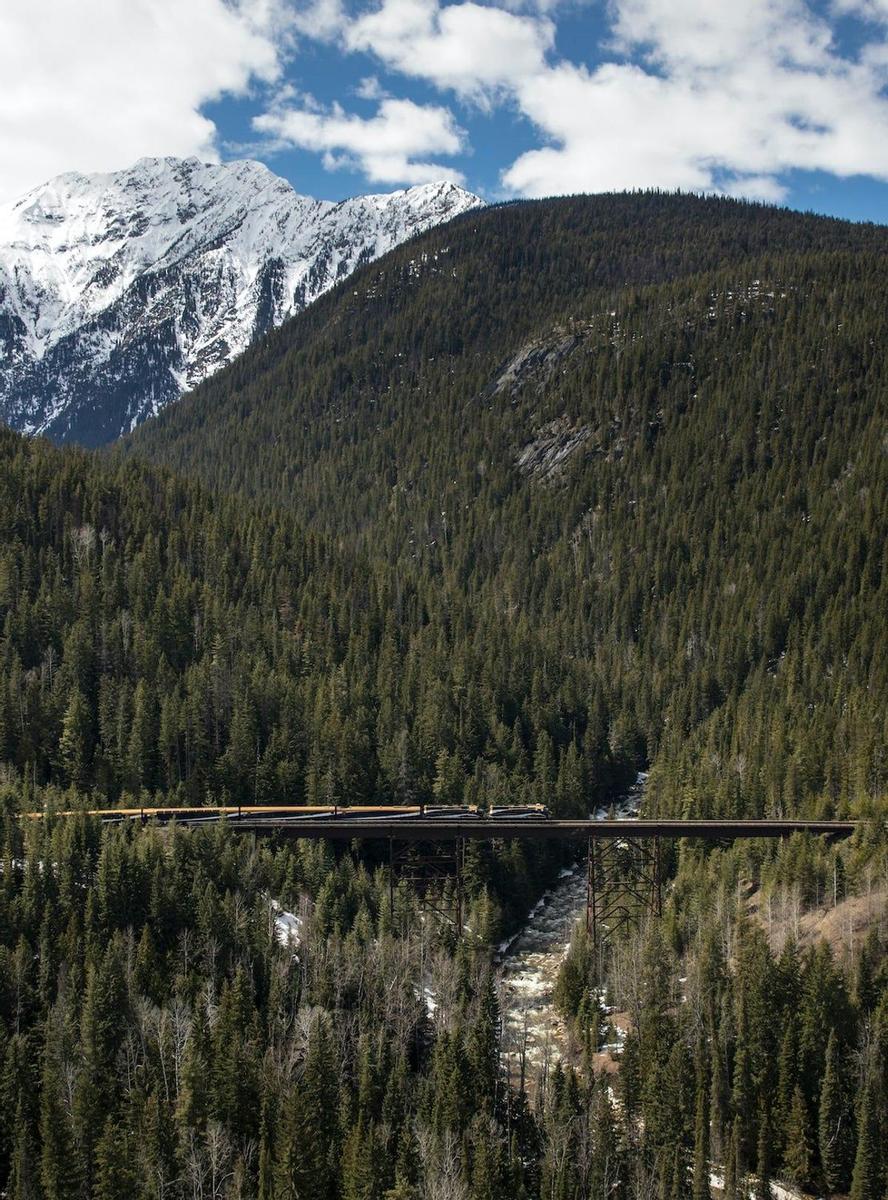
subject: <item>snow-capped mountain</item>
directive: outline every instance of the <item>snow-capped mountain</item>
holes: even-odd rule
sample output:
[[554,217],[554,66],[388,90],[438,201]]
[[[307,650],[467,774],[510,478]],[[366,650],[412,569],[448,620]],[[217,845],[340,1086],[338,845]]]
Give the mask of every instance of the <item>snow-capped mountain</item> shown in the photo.
[[483,203],[475,196],[446,181],[386,194],[362,196],[337,203],[301,196],[285,181],[254,160],[210,165],[196,159],[152,158],[115,174],[64,174],[0,209],[0,420],[21,431],[97,445],[120,436],[229,362],[259,335],[308,304],[363,263],[377,257],[409,237]]

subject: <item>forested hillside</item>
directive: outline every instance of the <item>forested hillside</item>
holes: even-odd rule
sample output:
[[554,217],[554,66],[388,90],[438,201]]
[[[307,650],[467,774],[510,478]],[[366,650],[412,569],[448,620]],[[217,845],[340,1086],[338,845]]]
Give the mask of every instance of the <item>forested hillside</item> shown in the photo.
[[[888,673],[886,554],[887,232],[867,227],[720,200],[641,194],[512,205],[466,216],[395,251],[258,345],[227,371],[132,437],[125,451],[199,476],[217,490],[242,492],[293,510],[306,528],[333,536],[347,554],[361,553],[390,590],[401,638],[407,618],[423,651],[406,677],[416,687],[399,723],[404,762],[424,795],[439,776],[446,795],[549,799],[581,809],[591,785],[613,779],[613,766],[652,763],[649,807],[704,815],[855,811],[885,794]],[[386,714],[387,698],[369,695],[369,711]],[[468,715],[479,694],[484,718]]]
[[[23,1200],[709,1200],[712,1173],[730,1200],[771,1200],[773,1177],[810,1191],[884,1200],[888,1071],[884,821],[870,820],[838,848],[810,839],[667,848],[664,917],[628,927],[599,956],[578,931],[556,990],[574,1039],[570,1060],[529,1079],[508,1071],[493,946],[519,922],[571,853],[565,846],[472,843],[465,858],[465,928],[434,920],[405,882],[390,896],[378,848],[251,840],[233,829],[117,828],[51,811],[124,801],[546,803],[555,814],[584,813],[649,764],[648,807],[673,814],[885,814],[888,653],[885,232],[719,201],[642,195],[520,205],[474,215],[413,243],[359,274],[114,454],[97,456],[0,431],[0,1193]],[[871,908],[870,932],[799,950],[791,923],[779,934],[769,917],[855,897]],[[604,1005],[627,1016],[613,1075],[593,1075],[594,1052],[612,1037]]]
[[[87,817],[24,823],[16,819],[19,788],[0,790],[0,1190],[12,1200],[573,1200],[605,1195],[615,1200],[709,1200],[710,1171],[725,1182],[725,1200],[769,1199],[774,1177],[821,1194],[850,1192],[851,1200],[882,1200],[888,1099],[888,987],[884,941],[877,929],[851,954],[836,958],[825,944],[800,954],[791,940],[771,948],[762,930],[743,918],[736,901],[745,880],[760,873],[762,846],[700,852],[687,845],[662,919],[618,942],[604,994],[581,936],[569,957],[579,1055],[575,1067],[552,1062],[528,1094],[506,1066],[485,888],[518,898],[534,872],[517,845],[473,853],[467,880],[474,903],[462,940],[418,910],[415,895],[402,884],[390,913],[385,869],[317,842],[257,843],[230,829],[104,828]],[[797,837],[767,864],[786,886],[810,885],[834,865],[818,844]],[[598,995],[632,1016],[617,1075],[592,1076],[592,1054],[609,1036]],[[871,833],[841,850],[841,878],[856,889],[886,864]],[[277,905],[291,914],[276,927]]]
[[241,503],[137,464],[110,465],[78,450],[65,451],[0,430],[0,762],[21,780],[91,793],[98,804],[154,792],[185,801],[350,803],[423,800],[505,802],[531,797],[566,811],[585,812],[588,782],[605,785],[628,768],[628,757],[607,746],[608,717],[602,699],[592,728],[586,718],[587,678],[579,665],[549,671],[550,642],[546,632],[528,628],[496,646],[489,642],[489,618],[475,612],[470,597],[447,596],[449,629],[442,627],[441,596],[369,559],[331,546],[329,539],[302,532],[288,513]]

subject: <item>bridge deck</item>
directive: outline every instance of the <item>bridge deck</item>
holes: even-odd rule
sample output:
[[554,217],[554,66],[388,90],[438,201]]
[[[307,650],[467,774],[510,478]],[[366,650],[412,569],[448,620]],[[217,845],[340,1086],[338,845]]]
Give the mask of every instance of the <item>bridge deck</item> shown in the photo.
[[[349,816],[347,810],[336,815],[301,815],[273,809],[266,815],[254,810],[247,813],[189,810],[180,814],[170,809],[156,815],[145,809],[144,817],[191,827],[215,824],[226,818],[233,829],[260,835],[276,834],[315,839],[394,839],[406,841],[442,841],[460,838],[484,839],[556,839],[699,838],[711,841],[729,841],[742,838],[784,838],[796,832],[847,838],[855,831],[857,821],[755,820],[603,820],[585,819],[563,820],[537,816],[463,815],[456,817],[410,816]],[[140,813],[123,815],[112,810],[101,814],[105,821],[139,820]]]

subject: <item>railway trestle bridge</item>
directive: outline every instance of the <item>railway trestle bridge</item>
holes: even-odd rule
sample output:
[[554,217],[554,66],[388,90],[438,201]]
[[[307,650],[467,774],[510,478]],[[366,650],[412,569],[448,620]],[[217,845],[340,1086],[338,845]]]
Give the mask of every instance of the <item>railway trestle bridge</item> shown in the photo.
[[463,932],[465,846],[469,840],[558,840],[584,846],[586,856],[586,924],[597,952],[623,926],[644,914],[662,914],[664,869],[663,842],[679,839],[699,839],[708,843],[729,844],[739,839],[784,838],[799,833],[835,839],[851,836],[860,822],[781,819],[736,820],[608,819],[560,819],[549,816],[545,809],[498,809],[486,814],[471,809],[379,808],[230,807],[214,809],[149,809],[103,810],[92,814],[106,823],[153,822],[191,827],[225,823],[232,829],[252,835],[382,843],[387,846],[390,910],[394,914],[396,880],[409,880],[425,906],[452,921],[458,936]]

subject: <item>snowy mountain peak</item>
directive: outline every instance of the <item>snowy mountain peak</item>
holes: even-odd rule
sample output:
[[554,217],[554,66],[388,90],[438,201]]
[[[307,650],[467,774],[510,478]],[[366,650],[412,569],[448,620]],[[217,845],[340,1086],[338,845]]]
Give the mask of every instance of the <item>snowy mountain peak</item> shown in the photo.
[[218,164],[166,157],[141,159],[127,170],[101,174],[66,173],[0,208],[0,419],[23,431],[98,443],[118,437],[226,364],[259,335],[307,305],[365,261],[372,260],[413,235],[481,204],[479,198],[448,182],[426,184],[387,194],[362,196],[336,203],[302,196],[260,162],[247,160]]

